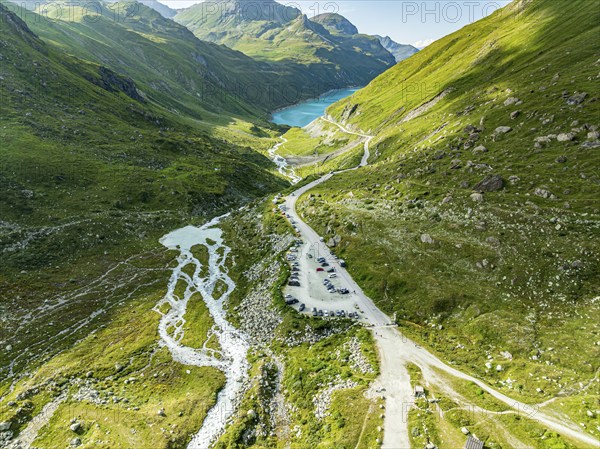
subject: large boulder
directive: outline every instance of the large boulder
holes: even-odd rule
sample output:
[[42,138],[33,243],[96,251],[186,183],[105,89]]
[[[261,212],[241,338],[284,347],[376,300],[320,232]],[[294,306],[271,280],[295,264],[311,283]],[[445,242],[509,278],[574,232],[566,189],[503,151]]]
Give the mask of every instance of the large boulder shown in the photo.
[[480,192],[495,192],[503,189],[505,185],[504,179],[499,175],[488,175],[474,187],[474,190]]
[[504,106],[509,106],[517,104],[522,104],[522,101],[515,97],[510,97],[504,102]]
[[557,140],[560,142],[567,142],[572,141],[575,139],[575,135],[572,133],[562,133],[557,136]]
[[579,104],[583,103],[588,96],[589,95],[585,92],[580,92],[582,93],[575,93],[571,96],[567,97],[567,104],[573,106],[579,105]]
[[496,127],[495,133],[498,134],[504,134],[508,133],[512,131],[512,128],[507,126],[501,126],[497,128]]

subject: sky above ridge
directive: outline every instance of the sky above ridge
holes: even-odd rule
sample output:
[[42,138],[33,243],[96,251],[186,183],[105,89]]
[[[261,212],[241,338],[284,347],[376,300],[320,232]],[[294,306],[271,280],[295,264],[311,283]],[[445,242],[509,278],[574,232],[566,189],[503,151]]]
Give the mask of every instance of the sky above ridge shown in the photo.
[[[339,13],[351,21],[362,33],[389,36],[397,42],[416,46],[422,48],[434,41],[486,16],[510,3],[510,0],[368,0],[350,0],[328,1],[304,0],[289,1],[282,0],[278,3],[296,7],[310,18],[322,13]],[[198,0],[161,0],[161,2],[175,9],[185,8],[202,1]],[[207,3],[215,0],[206,0]]]

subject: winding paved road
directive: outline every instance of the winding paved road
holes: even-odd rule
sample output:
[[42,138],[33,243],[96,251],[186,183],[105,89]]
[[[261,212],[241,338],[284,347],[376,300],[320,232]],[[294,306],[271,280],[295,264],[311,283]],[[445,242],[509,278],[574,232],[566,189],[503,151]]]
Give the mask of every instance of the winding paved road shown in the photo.
[[[386,410],[384,422],[385,433],[382,449],[410,449],[407,418],[413,401],[412,390],[406,364],[412,362],[420,367],[425,378],[435,383],[441,381],[433,369],[437,369],[461,379],[473,382],[521,415],[534,420],[551,429],[574,440],[594,448],[600,448],[600,441],[592,436],[584,432],[574,424],[540,411],[536,407],[519,402],[495,390],[482,381],[451,367],[429,352],[402,335],[392,323],[389,317],[376,307],[372,300],[367,296],[344,268],[332,258],[328,258],[335,264],[338,276],[353,293],[353,298],[364,313],[364,317],[373,328],[373,332],[378,345],[381,363],[381,374],[374,386],[378,391],[383,391],[386,398]],[[367,165],[369,157],[369,144],[374,136],[353,132],[326,118],[322,119],[339,127],[342,131],[365,138],[365,152],[360,165],[354,168],[329,174],[300,188],[284,199],[288,214],[296,221],[296,225],[306,245],[320,248],[321,253],[330,254],[320,237],[301,217],[296,210],[297,201],[300,196],[339,173],[356,170]]]

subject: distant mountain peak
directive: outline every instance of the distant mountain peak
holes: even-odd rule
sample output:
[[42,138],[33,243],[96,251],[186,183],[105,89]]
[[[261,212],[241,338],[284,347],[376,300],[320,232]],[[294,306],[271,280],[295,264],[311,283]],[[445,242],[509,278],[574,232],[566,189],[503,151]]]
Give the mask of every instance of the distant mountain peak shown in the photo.
[[315,16],[312,21],[322,25],[331,32],[338,34],[339,33],[349,35],[355,35],[359,33],[358,28],[347,19],[341,15],[336,13],[326,13]]
[[400,44],[394,41],[388,36],[383,37],[378,35],[374,35],[380,42],[383,47],[393,55],[397,63],[411,56],[419,51],[419,49],[411,45],[405,44]]
[[177,13],[177,11],[160,2],[156,0],[136,0],[140,3],[155,10],[156,11],[166,18],[173,18]]

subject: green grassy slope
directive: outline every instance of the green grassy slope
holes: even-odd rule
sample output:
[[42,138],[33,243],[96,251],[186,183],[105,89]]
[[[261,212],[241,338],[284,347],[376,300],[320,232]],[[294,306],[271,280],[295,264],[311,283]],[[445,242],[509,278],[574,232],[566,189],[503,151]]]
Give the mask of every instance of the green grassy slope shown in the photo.
[[11,350],[0,352],[1,392],[11,381],[9,374],[18,374],[31,363],[43,363],[44,355],[63,349],[93,329],[95,324],[110,319],[115,308],[124,302],[165,287],[154,260],[165,263],[157,239],[166,232],[194,216],[201,220],[226,211],[250,199],[281,188],[286,183],[272,175],[270,161],[251,149],[217,139],[180,121],[177,116],[138,96],[135,82],[98,65],[70,57],[39,39],[23,22],[0,5],[2,16],[0,27],[2,38],[0,78],[0,160],[1,211],[0,246],[3,261],[0,271],[0,341]]
[[553,404],[598,436],[597,423],[586,412],[598,402],[598,386],[592,380],[598,371],[600,331],[599,283],[599,148],[600,106],[599,101],[600,11],[587,1],[520,0],[485,19],[444,38],[383,74],[366,88],[328,109],[336,119],[375,135],[371,148],[371,167],[333,178],[301,201],[304,216],[323,233],[339,234],[343,242],[334,250],[349,261],[350,270],[381,308],[405,323],[405,330],[466,370],[475,373],[511,395],[533,403],[558,395],[580,398]]
[[284,73],[278,74],[270,64],[258,62],[241,53],[213,43],[200,41],[188,29],[162,16],[151,8],[135,2],[95,3],[94,9],[84,5],[69,6],[68,2],[57,1],[38,4],[35,11],[43,14],[37,15],[13,5],[10,7],[18,14],[24,17],[31,29],[43,39],[67,53],[105,66],[135,79],[150,101],[155,101],[174,112],[198,120],[222,124],[230,115],[257,120],[276,108],[290,104],[281,92],[288,89],[287,82],[296,81]]
[[259,2],[245,2],[237,0],[210,3],[209,5],[198,4],[177,13],[175,20],[189,28],[201,39],[223,44],[263,61],[277,62],[278,70],[291,71],[305,83],[299,84],[302,89],[318,94],[331,89],[354,85],[363,85],[395,63],[394,58],[381,46],[376,38],[363,35],[332,34],[321,24],[311,21],[297,9],[284,6],[271,0],[266,0]]

